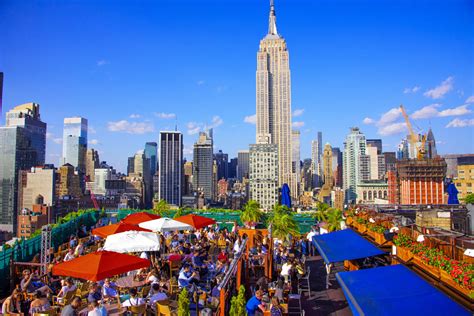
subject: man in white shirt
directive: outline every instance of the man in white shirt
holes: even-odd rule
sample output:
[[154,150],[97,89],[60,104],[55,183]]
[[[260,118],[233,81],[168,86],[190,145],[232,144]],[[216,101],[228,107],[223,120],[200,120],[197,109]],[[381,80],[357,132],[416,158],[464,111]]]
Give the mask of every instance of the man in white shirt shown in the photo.
[[318,235],[315,229],[316,228],[312,228],[310,232],[308,233],[306,237],[309,242],[309,255],[312,256],[314,255],[315,251],[312,241],[313,237],[317,235]]
[[285,280],[285,282],[288,282],[288,280],[292,266],[292,263],[290,261],[286,261],[282,266],[281,271],[281,276],[283,276]]
[[144,299],[137,296],[137,290],[136,288],[132,288],[129,290],[130,298],[123,302],[122,305],[124,307],[137,306],[145,304],[145,300]]
[[71,260],[75,258],[74,253],[74,249],[71,248],[66,254],[63,260],[66,262]]

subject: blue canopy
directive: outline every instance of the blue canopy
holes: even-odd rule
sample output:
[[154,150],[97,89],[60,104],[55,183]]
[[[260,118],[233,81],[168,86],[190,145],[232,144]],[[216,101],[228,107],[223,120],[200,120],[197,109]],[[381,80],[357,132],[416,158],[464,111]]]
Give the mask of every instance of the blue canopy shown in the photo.
[[281,205],[285,205],[289,208],[291,208],[291,201],[290,190],[288,184],[284,183],[281,190]]
[[458,191],[454,183],[450,183],[448,186],[447,190],[448,196],[448,204],[459,204],[458,195]]
[[345,260],[351,260],[375,256],[380,255],[385,253],[351,229],[346,229],[313,237],[313,243],[327,264],[337,262],[341,262]]
[[383,267],[347,272],[336,273],[336,277],[343,290],[353,314],[354,315],[466,315],[472,315],[467,310],[403,265],[395,265]]

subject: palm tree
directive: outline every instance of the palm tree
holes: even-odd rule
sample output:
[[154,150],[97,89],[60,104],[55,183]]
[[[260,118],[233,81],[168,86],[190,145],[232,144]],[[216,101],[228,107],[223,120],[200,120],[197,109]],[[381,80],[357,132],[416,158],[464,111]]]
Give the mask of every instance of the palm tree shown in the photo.
[[164,212],[169,210],[169,206],[167,202],[163,199],[154,205],[153,210],[154,213],[161,216]]
[[289,235],[295,235],[299,234],[299,227],[290,210],[286,206],[276,205],[273,209],[273,213],[268,220],[268,224],[272,224],[272,236],[281,240],[286,241],[288,240]]
[[342,229],[340,224],[343,219],[342,216],[342,211],[338,209],[333,208],[329,208],[326,212],[326,221],[328,225],[328,228],[329,232],[338,230]]
[[253,224],[251,223],[256,223],[260,221],[263,215],[262,211],[260,210],[260,206],[258,202],[254,200],[249,200],[245,206],[241,214],[241,221],[247,225],[245,226],[250,226]]

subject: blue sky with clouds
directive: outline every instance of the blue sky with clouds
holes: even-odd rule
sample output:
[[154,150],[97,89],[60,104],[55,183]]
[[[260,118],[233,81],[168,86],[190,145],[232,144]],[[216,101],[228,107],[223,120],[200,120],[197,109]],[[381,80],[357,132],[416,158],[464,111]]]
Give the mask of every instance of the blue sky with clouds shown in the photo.
[[[5,72],[3,123],[5,110],[22,103],[33,101],[41,104],[42,119],[48,123],[47,161],[58,163],[61,151],[62,121],[64,117],[80,115],[89,119],[89,145],[99,150],[103,159],[124,171],[129,156],[141,149],[146,141],[156,141],[159,130],[173,129],[176,123],[185,136],[185,152],[189,156],[198,132],[206,127],[214,127],[216,149],[222,149],[232,155],[254,142],[255,86],[256,55],[259,41],[267,32],[268,0],[219,1],[25,1],[3,0],[0,4],[0,71]],[[294,126],[302,131],[301,158],[310,157],[310,143],[320,129],[323,133],[323,141],[341,147],[350,126],[359,126],[369,138],[383,138],[386,150],[394,150],[406,131],[397,105],[403,103],[418,129],[425,131],[432,126],[441,153],[474,153],[474,114],[474,3],[469,0],[362,0],[310,1],[276,0],[277,24],[289,47],[292,76],[292,100]]]

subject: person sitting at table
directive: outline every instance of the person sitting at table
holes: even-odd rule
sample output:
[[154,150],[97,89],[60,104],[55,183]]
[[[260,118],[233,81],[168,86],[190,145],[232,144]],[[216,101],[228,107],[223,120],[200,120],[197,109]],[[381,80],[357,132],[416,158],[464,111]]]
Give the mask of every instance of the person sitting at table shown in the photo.
[[74,296],[74,297],[69,305],[67,305],[62,309],[61,316],[76,316],[78,315],[78,311],[77,311],[81,305],[82,300],[81,297],[77,296]]
[[106,278],[102,287],[102,297],[107,300],[112,299],[117,297],[118,293],[116,286],[113,282],[111,282],[109,278]]
[[145,283],[150,284],[158,283],[159,281],[159,274],[156,268],[154,266],[145,278]]
[[74,248],[70,248],[66,254],[63,260],[65,262],[69,261],[75,258],[74,253]]
[[77,257],[82,256],[84,252],[84,245],[82,241],[80,241],[76,247],[74,252],[74,256]]
[[162,301],[168,299],[168,297],[160,287],[159,284],[155,283],[154,283],[150,291],[151,295],[149,293],[149,303],[148,303],[152,310],[155,311],[156,307],[156,302],[158,301]]
[[48,286],[43,284],[36,273],[32,273],[29,269],[25,269],[22,273],[23,273],[23,277],[21,281],[20,286],[22,290],[27,292],[28,293],[33,293],[37,291],[38,290],[46,294],[47,293],[52,293],[52,291]]
[[261,290],[257,290],[252,298],[247,302],[246,307],[247,315],[250,316],[255,316],[257,312],[258,311],[262,313],[263,314],[265,310],[265,306],[263,302],[262,303],[263,293]]
[[186,287],[190,284],[193,283],[197,283],[197,281],[196,276],[197,276],[196,272],[192,272],[191,269],[190,265],[186,264],[181,270],[179,274],[178,281],[180,287]]
[[173,248],[177,248],[179,246],[179,242],[178,237],[177,235],[173,235],[171,241],[170,245],[172,249]]
[[193,265],[194,268],[199,270],[203,274],[205,274],[207,271],[206,263],[200,253],[198,249],[194,250],[193,255],[191,261]]
[[98,301],[94,300],[95,301],[90,302],[89,307],[90,309],[87,315],[90,316],[107,316],[108,313],[105,307],[100,305]]
[[217,260],[223,263],[226,263],[228,261],[228,257],[226,252],[225,249],[222,249],[219,253],[217,257]]
[[133,288],[129,289],[130,298],[123,302],[122,305],[124,307],[137,306],[145,304],[145,300],[142,298],[138,297],[136,288]]
[[71,278],[68,278],[62,281],[62,286],[58,294],[57,293],[58,301],[58,302],[62,302],[62,301],[64,297],[69,292],[76,291],[77,289],[73,282]]
[[23,295],[21,293],[19,289],[14,289],[11,295],[5,299],[2,305],[2,314],[5,315],[13,314],[17,314],[21,313],[21,303],[23,299]]
[[90,303],[95,300],[96,301],[100,301],[102,298],[101,291],[100,291],[98,283],[94,283],[96,282],[92,283],[91,287],[89,290],[89,292],[87,300]]
[[270,315],[271,316],[283,316],[283,313],[282,308],[277,297],[273,297],[271,300]]
[[263,276],[259,278],[256,283],[257,289],[257,290],[261,290],[265,293],[268,293],[268,277],[264,276]]
[[36,313],[40,313],[51,309],[51,307],[50,303],[44,294],[40,291],[36,291],[34,296],[34,300],[31,302],[30,307],[29,313],[32,315]]

